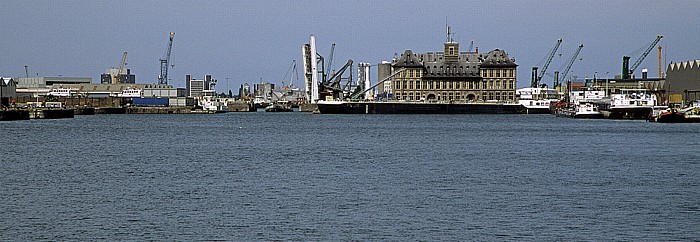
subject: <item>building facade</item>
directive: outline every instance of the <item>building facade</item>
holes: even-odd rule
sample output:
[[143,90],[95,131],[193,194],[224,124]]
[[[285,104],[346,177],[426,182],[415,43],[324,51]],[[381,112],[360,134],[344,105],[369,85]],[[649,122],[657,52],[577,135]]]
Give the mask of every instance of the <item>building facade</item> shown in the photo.
[[[402,71],[388,81],[380,88],[380,92],[392,93],[394,98],[398,100],[410,100],[414,101],[425,100],[468,102],[481,101],[515,101],[515,92],[517,75],[515,59],[510,59],[505,51],[496,49],[485,54],[479,54],[478,49],[474,52],[460,52],[458,42],[449,41],[444,44],[444,52],[430,52],[423,54],[416,54],[407,49],[399,58],[393,60],[391,64],[391,74]],[[379,80],[386,78],[380,71]]]
[[186,92],[188,97],[197,97],[212,96],[216,96],[215,86],[218,80],[212,79],[211,75],[205,75],[205,79],[201,80],[193,79],[191,75],[186,75]]

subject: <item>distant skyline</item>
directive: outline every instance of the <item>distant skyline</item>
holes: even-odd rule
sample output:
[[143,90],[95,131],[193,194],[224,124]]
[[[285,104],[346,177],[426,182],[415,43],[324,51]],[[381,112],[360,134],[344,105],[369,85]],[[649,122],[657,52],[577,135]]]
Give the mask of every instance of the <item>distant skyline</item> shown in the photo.
[[[542,66],[546,56],[560,37],[564,40],[547,73],[562,68],[580,43],[585,45],[569,75],[592,78],[597,71],[599,78],[612,77],[621,72],[622,56],[632,54],[632,64],[639,56],[642,50],[659,35],[665,36],[659,44],[663,47],[665,64],[700,59],[700,4],[696,1],[385,1],[82,1],[26,1],[6,0],[0,2],[0,8],[4,10],[0,18],[0,76],[24,77],[27,64],[31,76],[52,76],[91,77],[95,83],[106,69],[118,66],[123,52],[128,51],[127,66],[136,77],[136,83],[158,83],[159,59],[163,57],[170,32],[176,32],[170,62],[176,66],[169,71],[170,85],[185,87],[185,74],[201,80],[207,74],[218,80],[217,92],[237,91],[240,84],[266,82],[280,84],[293,60],[297,60],[300,76],[296,86],[302,87],[301,46],[308,42],[311,34],[316,36],[319,53],[327,57],[332,43],[336,43],[333,64],[338,69],[349,59],[354,60],[353,77],[357,76],[357,62],[368,62],[375,65],[409,49],[419,53],[441,51],[446,38],[445,24],[449,24],[462,51],[466,51],[472,39],[482,53],[498,48],[506,51],[518,63],[517,87],[529,86],[531,66]],[[649,77],[657,77],[657,53],[655,48],[634,73],[640,78],[642,68],[649,68]],[[372,83],[376,83],[376,67],[371,68]],[[545,75],[544,82],[551,85],[552,78]]]

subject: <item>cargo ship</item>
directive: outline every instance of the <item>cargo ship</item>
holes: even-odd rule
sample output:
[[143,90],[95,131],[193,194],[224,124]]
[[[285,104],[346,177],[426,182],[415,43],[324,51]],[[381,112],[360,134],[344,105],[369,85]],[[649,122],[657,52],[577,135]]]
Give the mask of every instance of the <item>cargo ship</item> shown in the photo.
[[458,103],[422,102],[396,101],[318,101],[317,109],[313,112],[323,114],[523,114],[528,111],[523,105],[515,103]]

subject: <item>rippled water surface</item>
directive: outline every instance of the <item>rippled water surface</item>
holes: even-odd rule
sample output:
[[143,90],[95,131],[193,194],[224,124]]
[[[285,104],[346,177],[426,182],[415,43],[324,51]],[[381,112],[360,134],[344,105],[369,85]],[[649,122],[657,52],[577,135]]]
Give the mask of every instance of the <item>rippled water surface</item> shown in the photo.
[[78,116],[73,119],[0,122],[0,240],[415,240],[700,240],[700,124],[661,124],[636,121],[577,120],[538,115],[314,115],[307,113],[268,113],[260,112],[213,115],[112,115]]

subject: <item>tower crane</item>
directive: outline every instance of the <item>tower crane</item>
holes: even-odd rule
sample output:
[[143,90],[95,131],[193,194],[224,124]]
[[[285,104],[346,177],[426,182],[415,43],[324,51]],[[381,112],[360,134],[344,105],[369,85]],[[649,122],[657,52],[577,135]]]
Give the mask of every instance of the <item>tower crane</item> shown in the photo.
[[558,39],[556,44],[554,48],[551,51],[542,69],[542,71],[538,76],[537,71],[538,67],[533,67],[532,72],[532,76],[531,87],[534,88],[538,87],[542,78],[546,72],[547,69],[556,53],[556,52],[560,46],[562,39]]
[[161,70],[158,80],[159,78],[159,84],[167,85],[168,79],[168,66],[170,61],[171,51],[172,46],[175,33],[170,31],[170,35],[168,45],[164,56],[160,61],[161,66]]
[[629,61],[630,57],[628,56],[623,56],[622,78],[623,79],[629,79],[636,69],[646,57],[657,43],[664,37],[660,35],[658,35],[656,39],[649,45],[648,45],[646,49],[642,54],[636,61],[632,66],[630,69],[629,65]]
[[112,78],[112,84],[117,84],[119,83],[121,74],[125,65],[127,64],[126,61],[127,56],[128,52],[124,51],[123,54],[122,60],[117,71],[116,75],[113,75]]
[[574,62],[577,58],[580,52],[583,47],[583,44],[582,44],[580,45],[579,45],[577,50],[575,53],[569,61],[563,73],[562,74],[562,80],[566,80],[566,77]]

